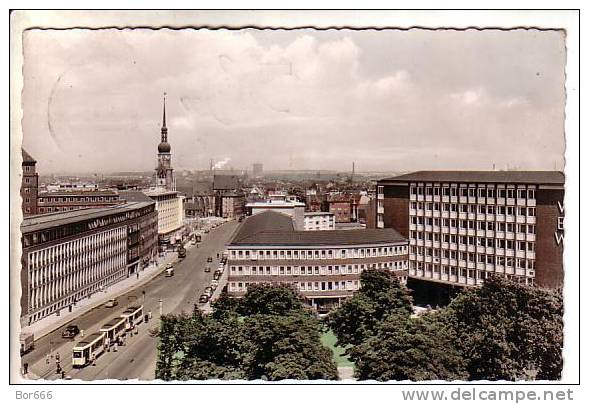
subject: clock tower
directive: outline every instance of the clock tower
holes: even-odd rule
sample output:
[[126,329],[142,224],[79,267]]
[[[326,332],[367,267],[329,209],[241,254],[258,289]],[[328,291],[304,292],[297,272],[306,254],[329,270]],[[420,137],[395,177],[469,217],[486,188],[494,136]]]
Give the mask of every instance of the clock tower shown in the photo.
[[167,140],[168,134],[166,124],[166,118],[165,99],[166,93],[164,93],[163,106],[163,118],[161,132],[161,140],[158,146],[157,165],[154,176],[156,187],[160,187],[170,191],[176,191],[176,184],[171,163],[171,147]]

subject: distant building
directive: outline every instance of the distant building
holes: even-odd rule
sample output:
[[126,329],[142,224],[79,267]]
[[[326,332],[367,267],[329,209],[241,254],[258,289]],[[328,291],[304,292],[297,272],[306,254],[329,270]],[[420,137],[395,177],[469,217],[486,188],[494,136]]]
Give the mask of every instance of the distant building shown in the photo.
[[234,219],[239,217],[245,215],[245,194],[241,192],[228,192],[220,195],[221,205],[221,209],[218,216],[229,219]]
[[111,206],[124,203],[124,200],[121,200],[117,192],[110,190],[61,190],[63,191],[42,192],[38,194],[38,212],[39,214],[90,208],[95,208]]
[[352,221],[352,204],[349,198],[336,198],[328,201],[329,207],[329,212],[334,214],[335,216],[336,223],[347,223]]
[[164,96],[163,115],[161,134],[161,140],[158,146],[157,165],[154,175],[155,182],[155,186],[171,191],[176,191],[176,182],[172,166],[171,157],[171,146],[168,142],[168,131],[166,125],[166,119],[165,98]]
[[461,286],[482,284],[488,276],[498,274],[524,283],[559,289],[563,284],[564,173],[551,171],[422,171],[380,180],[377,184],[377,226],[381,228],[394,228],[410,240],[409,276],[418,280]]
[[335,214],[328,212],[304,212],[304,230],[308,231],[329,230],[335,230]]
[[22,240],[21,293],[21,322],[24,327],[45,317],[75,305],[78,301],[100,291],[105,287],[128,277],[150,261],[156,252],[157,228],[157,215],[154,202],[129,203],[113,207],[70,211],[31,216],[24,219],[21,225]]
[[210,195],[196,195],[186,199],[184,203],[185,218],[192,218],[213,216],[215,212],[215,198],[212,194]]
[[25,150],[21,148],[22,156],[22,173],[23,171],[20,194],[22,199],[22,212],[24,217],[34,215],[38,213],[38,205],[37,201],[38,193],[38,174],[36,171],[36,160]]
[[285,214],[291,217],[294,223],[295,230],[304,230],[305,222],[304,217],[305,209],[305,205],[304,203],[292,200],[278,199],[256,202],[251,202],[246,204],[246,210],[248,215],[255,215],[267,211],[271,211]]
[[253,166],[253,176],[254,178],[258,178],[262,176],[263,172],[263,164],[259,163],[254,163]]
[[387,269],[405,282],[408,267],[407,258],[408,251],[407,240],[393,229],[309,231],[297,231],[290,216],[274,211],[266,211],[246,218],[227,247],[229,255],[228,293],[233,296],[243,296],[250,285],[259,283],[280,284],[289,284],[295,287],[312,307],[323,313],[334,308],[360,288],[360,275],[363,270],[376,268]]
[[219,175],[215,174],[213,178],[213,191],[222,193],[225,192],[234,192],[240,188],[240,177],[237,175]]
[[181,238],[184,222],[184,197],[179,195],[176,191],[169,191],[157,188],[144,191],[144,194],[156,202],[156,209],[158,213],[158,231],[159,241],[161,245],[174,244]]

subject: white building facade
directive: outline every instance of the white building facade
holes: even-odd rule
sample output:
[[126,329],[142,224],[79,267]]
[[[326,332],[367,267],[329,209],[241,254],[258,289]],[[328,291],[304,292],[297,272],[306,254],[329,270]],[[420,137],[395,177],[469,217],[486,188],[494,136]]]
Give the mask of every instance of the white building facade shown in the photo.
[[331,230],[335,230],[335,214],[328,212],[305,212],[304,215],[304,230],[309,231]]

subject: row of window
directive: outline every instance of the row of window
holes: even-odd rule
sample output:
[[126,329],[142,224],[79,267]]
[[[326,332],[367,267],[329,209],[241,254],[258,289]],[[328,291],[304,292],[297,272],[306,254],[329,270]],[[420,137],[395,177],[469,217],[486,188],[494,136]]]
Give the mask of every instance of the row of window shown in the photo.
[[230,274],[235,276],[244,275],[329,275],[352,274],[357,274],[369,268],[398,270],[407,269],[408,267],[407,261],[393,261],[371,264],[361,264],[317,266],[252,266],[230,266]]
[[469,230],[485,230],[512,233],[522,233],[535,234],[536,229],[535,225],[520,223],[516,225],[516,223],[495,222],[491,221],[484,221],[449,219],[425,218],[427,220],[411,220],[412,225],[418,225],[435,226],[439,227],[441,222],[442,227],[454,229]]
[[[450,278],[447,280],[458,282],[460,277],[470,280],[474,280],[483,281],[491,276],[497,274],[487,271],[473,270],[469,270],[462,268],[443,266],[440,273],[440,268],[436,267],[426,266],[425,270],[422,268],[417,269],[413,268],[409,270],[409,275],[418,276],[423,276],[431,278],[437,278],[441,276],[443,277]],[[512,280],[533,285],[535,280],[530,276],[510,274],[500,274],[505,277]]]
[[470,252],[466,252],[451,250],[441,250],[428,248],[418,247],[415,253],[417,254],[415,262],[418,262],[424,258],[441,258],[459,260],[470,263],[483,263],[489,265],[494,265],[511,267],[515,267],[521,269],[535,269],[535,261],[531,259],[518,258],[501,256],[496,255],[478,254]]
[[536,199],[536,192],[535,188],[527,188],[521,186],[517,188],[504,188],[506,187],[497,188],[493,185],[487,185],[486,187],[464,186],[459,187],[455,185],[445,185],[441,187],[437,186],[418,186],[412,185],[410,188],[410,194],[420,196],[449,196],[454,197],[458,196],[465,197],[492,198],[508,198],[512,199],[517,197],[519,199]]
[[81,202],[110,202],[119,201],[119,195],[114,195],[112,196],[72,196],[50,197],[38,197],[39,203],[60,202],[64,203]]
[[[335,290],[350,291],[354,291],[360,289],[360,284],[358,280],[352,281],[336,281],[314,282],[291,282],[290,285],[295,287],[298,291],[331,291]],[[249,285],[257,284],[260,282],[229,282],[229,292],[246,292]]]
[[[442,239],[444,243],[465,245],[472,246],[494,248],[521,251],[535,252],[535,242],[522,240],[487,238],[483,237],[465,236],[459,236],[452,234],[443,234]],[[440,234],[436,233],[425,233],[426,237],[426,241],[440,242]],[[416,240],[424,240],[422,232],[417,232]],[[415,246],[411,246],[411,253],[415,253]]]
[[476,204],[464,204],[450,203],[428,202],[428,203],[411,201],[411,209],[426,212],[440,212],[440,207],[442,212],[464,213],[477,214],[492,214],[513,216],[515,215],[536,217],[536,207],[510,206],[498,205]]
[[385,256],[389,256],[407,254],[407,245],[397,246],[371,248],[362,248],[334,250],[335,249],[309,250],[230,250],[230,255],[231,259],[250,259],[254,258],[261,259],[323,259],[346,258],[359,258]]

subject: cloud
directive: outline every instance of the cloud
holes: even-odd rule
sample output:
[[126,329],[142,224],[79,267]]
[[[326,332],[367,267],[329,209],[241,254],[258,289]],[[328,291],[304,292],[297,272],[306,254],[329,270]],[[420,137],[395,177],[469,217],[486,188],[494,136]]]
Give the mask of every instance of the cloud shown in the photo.
[[70,31],[29,31],[25,34],[24,141],[25,145],[38,161],[41,172],[74,171],[149,170],[155,167],[155,156],[160,134],[162,92],[167,91],[168,128],[175,168],[206,169],[210,161],[230,161],[234,167],[249,167],[253,161],[262,161],[266,168],[347,169],[353,159],[359,167],[377,171],[435,167],[448,169],[457,164],[457,155],[468,156],[459,165],[474,168],[489,168],[492,164],[551,169],[563,163],[564,69],[563,37],[549,32],[497,32],[355,31],[317,32],[306,30],[281,33],[280,40],[274,40],[272,32],[209,30],[104,30],[98,31],[74,30]]

